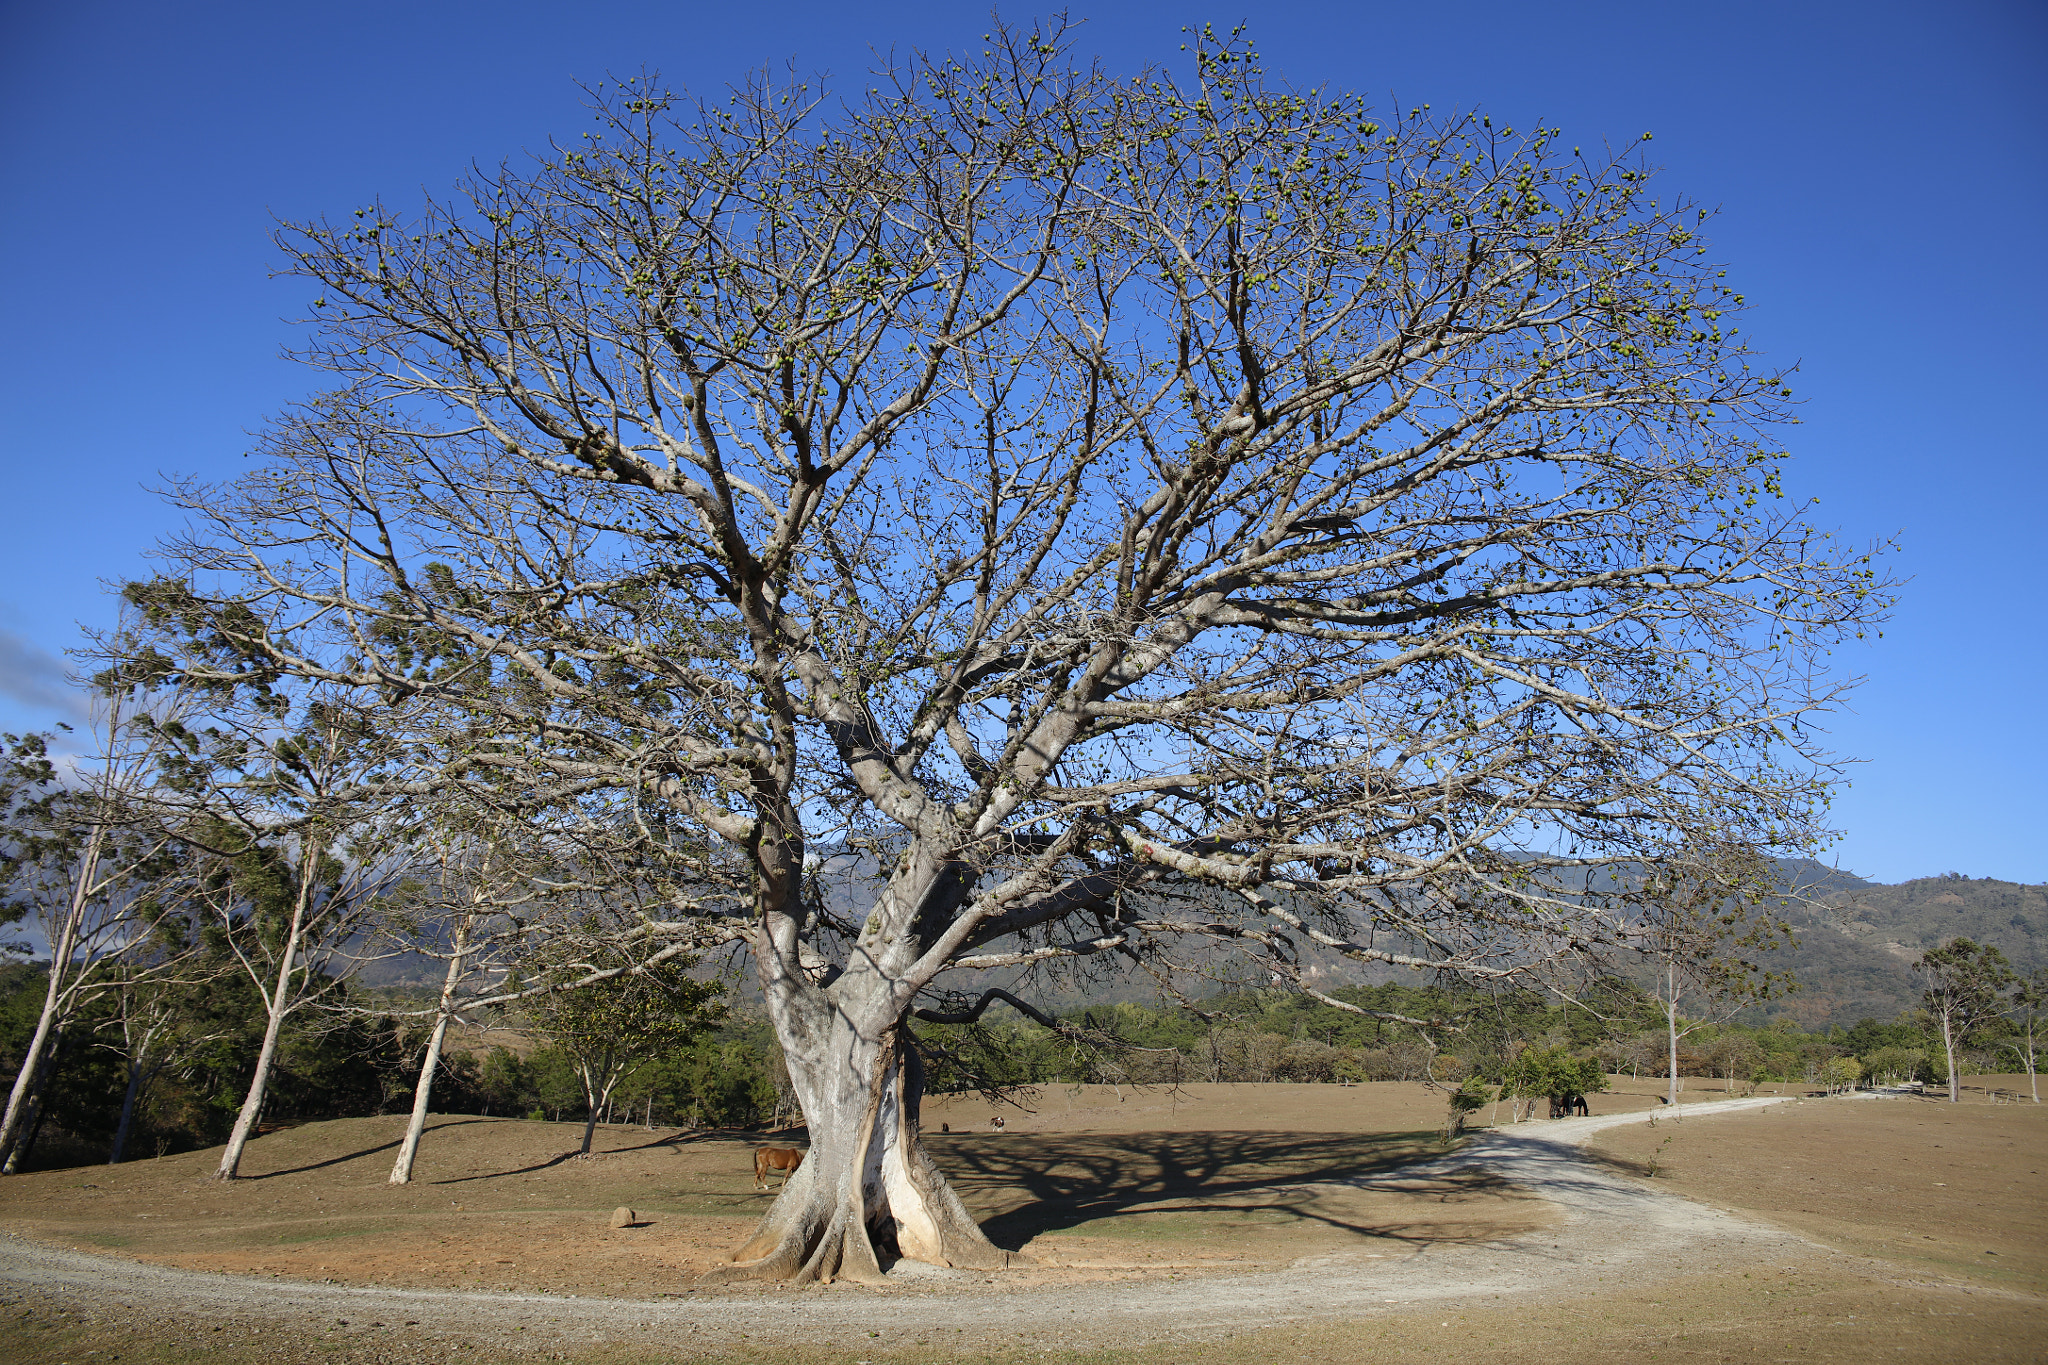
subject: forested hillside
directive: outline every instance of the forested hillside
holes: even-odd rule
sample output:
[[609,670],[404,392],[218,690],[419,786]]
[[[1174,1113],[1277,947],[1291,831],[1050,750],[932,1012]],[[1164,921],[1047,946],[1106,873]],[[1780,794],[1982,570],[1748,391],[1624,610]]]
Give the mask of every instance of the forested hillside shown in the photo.
[[1807,1027],[1846,1026],[1866,1017],[1890,1018],[1919,1004],[1920,985],[1909,966],[1922,952],[1959,936],[1996,946],[2024,973],[2048,965],[2048,888],[1953,873],[1891,885],[1873,884],[1837,873],[1817,887],[1810,871],[1817,863],[1791,866],[1794,884],[1815,889],[1814,900],[1790,913],[1800,943],[1782,956],[1801,982],[1799,990],[1779,1006]]
[[[1797,942],[1773,955],[1770,967],[1793,974],[1798,989],[1750,1012],[1757,1021],[1784,1015],[1804,1029],[1848,1028],[1861,1019],[1890,1020],[1919,1006],[1922,985],[1910,968],[1921,952],[1960,936],[1999,947],[2023,973],[2048,965],[2048,887],[1951,874],[1893,885],[1876,884],[1811,860],[1784,860],[1787,918]],[[1093,982],[1033,981],[1027,994],[1044,1008],[1057,1011],[1079,1010],[1090,1004],[1153,1003],[1160,998],[1158,987],[1143,975],[1124,974]],[[1382,964],[1364,964],[1307,947],[1304,975],[1324,990],[1413,982],[1403,970]],[[1204,958],[1218,985],[1258,986],[1266,983],[1251,955],[1203,950],[1190,944],[1189,959]],[[1013,970],[948,974],[942,984],[970,994],[990,986],[1012,986],[1021,974]],[[1615,964],[1624,975],[1635,975],[1629,962]]]
[[1906,958],[1958,936],[1995,944],[2024,971],[2048,963],[2048,887],[1951,874],[1888,886],[1870,884],[1832,894],[1826,902],[1830,923],[1845,937],[1895,957]]

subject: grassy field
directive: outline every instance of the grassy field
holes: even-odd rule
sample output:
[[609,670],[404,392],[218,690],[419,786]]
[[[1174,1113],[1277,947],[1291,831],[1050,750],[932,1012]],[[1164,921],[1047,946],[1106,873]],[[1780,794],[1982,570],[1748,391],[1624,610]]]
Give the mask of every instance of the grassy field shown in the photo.
[[[2035,1106],[1986,1103],[1998,1081],[1973,1079],[1973,1100],[1812,1100],[1751,1114],[1682,1121],[1651,1098],[1662,1082],[1623,1082],[1594,1111],[1657,1110],[1659,1121],[1600,1134],[1592,1156],[1677,1193],[1787,1226],[1821,1245],[1768,1265],[1671,1265],[1548,1302],[1524,1298],[1392,1311],[1362,1320],[1272,1327],[1249,1321],[1233,1335],[1058,1356],[1131,1365],[1358,1360],[1640,1360],[2038,1360],[2048,1356],[2048,1224],[2039,1173],[2048,1170],[2048,1116]],[[347,1120],[273,1133],[251,1145],[246,1180],[224,1187],[206,1179],[217,1153],[34,1174],[0,1181],[0,1229],[37,1240],[177,1266],[344,1284],[520,1290],[640,1298],[675,1293],[737,1243],[771,1197],[752,1191],[751,1135],[601,1128],[593,1158],[572,1157],[576,1126],[454,1116],[434,1119],[413,1186],[386,1185],[401,1118]],[[1062,1284],[1113,1282],[1141,1294],[1147,1282],[1285,1267],[1330,1252],[1399,1256],[1530,1234],[1555,1222],[1554,1208],[1475,1171],[1366,1189],[1334,1182],[1385,1173],[1432,1153],[1443,1100],[1416,1084],[1190,1087],[1178,1092],[1050,1089],[992,1133],[989,1105],[975,1097],[937,1097],[924,1114],[929,1144],[998,1244],[1028,1251],[1039,1267],[1005,1276],[1019,1303],[1056,1303]],[[398,1323],[281,1336],[258,1320],[77,1318],[60,1304],[13,1301],[0,1316],[0,1359],[23,1362],[397,1361],[499,1358],[503,1351],[457,1340],[410,1341]],[[1046,1351],[1012,1346],[999,1328],[951,1339],[875,1340],[866,1360],[1047,1360]],[[846,1351],[726,1341],[669,1353],[593,1348],[573,1358],[630,1365],[657,1360],[846,1361]],[[645,1226],[613,1231],[606,1216],[622,1203],[642,1213]],[[1723,1097],[1694,1080],[1688,1101]]]

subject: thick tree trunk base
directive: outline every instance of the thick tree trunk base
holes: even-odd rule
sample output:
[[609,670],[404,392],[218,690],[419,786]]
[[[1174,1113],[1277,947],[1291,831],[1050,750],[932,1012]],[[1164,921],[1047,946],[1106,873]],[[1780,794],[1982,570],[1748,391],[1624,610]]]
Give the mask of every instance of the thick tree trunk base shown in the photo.
[[898,1036],[887,1045],[890,1055],[861,1112],[835,1114],[814,1100],[805,1106],[812,1117],[813,1147],[747,1242],[735,1252],[731,1263],[708,1270],[699,1282],[713,1284],[747,1280],[884,1284],[887,1266],[904,1258],[947,1268],[993,1270],[1032,1263],[1030,1258],[993,1245],[920,1145],[917,1132],[922,1076],[915,1050]]

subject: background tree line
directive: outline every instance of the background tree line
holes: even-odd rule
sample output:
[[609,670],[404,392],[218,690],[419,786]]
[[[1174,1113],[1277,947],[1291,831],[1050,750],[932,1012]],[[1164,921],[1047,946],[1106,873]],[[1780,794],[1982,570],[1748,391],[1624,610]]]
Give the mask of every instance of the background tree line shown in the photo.
[[[1431,1081],[1450,1089],[1481,1082],[1492,1099],[1531,1054],[1589,1062],[1608,1075],[1666,1077],[1666,1025],[1659,1001],[1626,981],[1607,979],[1583,1007],[1524,991],[1497,993],[1395,984],[1338,989],[1335,996],[1374,1014],[1349,1013],[1284,988],[1227,991],[1188,1008],[1125,1002],[1061,1012],[1062,1033],[1020,1019],[920,1029],[933,1092],[1074,1084],[1323,1083]],[[76,1165],[194,1150],[225,1142],[243,1102],[267,1015],[246,977],[224,972],[167,1000],[168,1035],[182,1041],[147,1068],[126,1134],[121,1127],[131,1082],[118,992],[96,998],[69,1023],[20,1169]],[[585,1088],[573,1044],[549,1040],[545,1026],[518,1007],[498,1010],[495,1029],[442,1052],[434,1087],[434,1110],[578,1124],[628,1122],[666,1126],[742,1127],[802,1121],[771,1026],[757,1013],[738,1011],[651,1056],[635,1056],[596,1105]],[[284,1033],[262,1120],[264,1126],[404,1112],[415,1096],[429,1024],[420,1017],[420,991],[343,986],[325,1011],[296,1017]],[[1823,1087],[1950,1079],[1937,1022],[1923,1009],[1886,1021],[1866,1018],[1850,1028],[1803,1029],[1787,1014],[1764,1023],[1720,1022],[1690,1035],[1679,1055],[1680,1075],[1744,1087],[1777,1083]],[[34,1029],[48,974],[45,963],[0,966],[0,1083],[14,1080]],[[2026,1010],[1990,1016],[1966,1038],[1960,1074],[2025,1070]],[[1400,1023],[1388,1016],[1460,1019],[1456,1033]]]
[[[1200,1002],[1202,1012],[1124,1002],[1062,1013],[1081,1041],[1017,1020],[973,1026],[933,1026],[921,1031],[935,1091],[987,1085],[1431,1081],[1453,1087],[1474,1076],[1498,1087],[1527,1049],[1552,1050],[1597,1063],[1605,1074],[1638,1078],[1670,1078],[1665,1015],[1658,998],[1625,981],[1610,977],[1586,995],[1593,1007],[1550,1000],[1532,991],[1492,993],[1398,985],[1338,988],[1332,996],[1382,1015],[1459,1019],[1455,1032],[1349,1013],[1285,989],[1237,991]],[[1707,1022],[1687,1035],[1678,1055],[1678,1077],[1717,1080],[1740,1087],[1767,1084],[1824,1085],[1855,1063],[1850,1081],[1947,1083],[1949,1073],[1937,1023],[1924,1008],[1894,1018],[1809,1030],[1785,1013],[1763,1022]],[[2027,1072],[2027,987],[2016,982],[2005,1012],[1987,1017],[1970,1033],[1957,1061],[1959,1074]]]
[[[110,997],[97,998],[70,1021],[51,1073],[38,1121],[27,1135],[18,1170],[148,1158],[226,1142],[246,1095],[266,1016],[254,990],[224,974],[175,1002],[178,1032],[204,1040],[167,1055],[139,1088],[129,1133],[120,1133],[129,1077],[121,1047],[119,1005]],[[405,1112],[413,1102],[430,1023],[377,1009],[379,1004],[402,1009],[417,1002],[356,989],[339,991],[336,1010],[298,1017],[284,1032],[259,1128]],[[605,1120],[725,1127],[773,1122],[780,1104],[793,1113],[771,1030],[758,1018],[735,1017],[701,1031],[661,1057],[638,1060],[620,1079],[594,1117]],[[505,1042],[477,1042],[442,1053],[435,1078],[433,1111],[581,1123],[593,1117],[572,1047],[550,1041],[515,1018],[498,1030]],[[34,1031],[48,972],[43,962],[0,965],[0,1083],[13,1083]]]

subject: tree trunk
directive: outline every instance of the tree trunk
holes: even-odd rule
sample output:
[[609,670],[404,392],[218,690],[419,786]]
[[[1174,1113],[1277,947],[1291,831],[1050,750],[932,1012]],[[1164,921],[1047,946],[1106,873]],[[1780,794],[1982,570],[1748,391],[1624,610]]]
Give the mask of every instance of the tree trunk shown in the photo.
[[165,1015],[157,1014],[142,1032],[138,1042],[133,1035],[134,1015],[131,1005],[124,1005],[123,1025],[128,1076],[120,1118],[107,1163],[113,1165],[121,1163],[132,1131],[133,1121],[141,1093],[165,1063],[165,1058],[151,1060],[155,1041],[170,1025]]
[[[267,1097],[267,1085],[274,1065],[283,1018],[282,993],[288,983],[281,977],[279,984],[280,998],[270,1011],[252,1080],[214,1178],[225,1182],[238,1178],[239,1164]],[[285,974],[290,971],[288,959]]]
[[1677,990],[1674,967],[1667,963],[1667,993],[1666,1004],[1668,1039],[1668,1105],[1676,1112],[1679,1101],[1678,1066],[1676,1015]]
[[0,1168],[0,1174],[12,1175],[24,1168],[40,1133],[46,1112],[45,1095],[39,1092],[32,1102],[25,1116],[21,1137]]
[[[579,1075],[583,1082],[586,1094],[586,1121],[578,1154],[587,1155],[591,1152],[595,1126],[598,1122],[601,1109],[610,1096],[611,1081],[605,1081],[601,1089],[597,1074],[586,1064],[579,1063]],[[605,1059],[605,1074],[609,1077],[611,1069],[611,1059],[608,1054]]]
[[128,1080],[116,1134],[111,1147],[107,1165],[120,1164],[132,1131],[133,1119],[142,1087],[152,1068],[146,1068],[146,1058],[138,1056],[130,1059]]
[[431,1100],[433,1085],[450,1019],[450,1008],[455,991],[461,980],[468,933],[468,923],[465,919],[458,927],[433,1029],[416,1087],[413,1107],[406,1134],[388,1180],[392,1185],[409,1183]]
[[1959,1077],[1956,1060],[1956,1050],[1951,1017],[1945,1011],[1941,1018],[1942,1035],[1948,1072],[1949,1099],[1953,1103],[1959,1103],[1960,1099]]
[[415,1092],[414,1102],[406,1133],[388,1180],[390,1184],[410,1183],[414,1163],[431,1102],[432,1088],[449,1022],[444,1003],[444,1011],[438,1015],[430,1038]]
[[290,1008],[291,979],[295,970],[319,859],[318,845],[301,849],[301,869],[287,936],[281,947],[279,969],[269,1001],[266,1028],[252,1081],[214,1178],[223,1181],[236,1180],[240,1161],[267,1097],[267,1086],[274,1064],[282,1024]]
[[17,1126],[16,1140],[0,1162],[0,1175],[12,1175],[22,1168],[35,1142],[47,1112],[47,1094],[61,1060],[66,1021],[60,1019],[54,1027],[41,1067]]
[[299,918],[295,914],[271,1000],[264,1034],[251,1082],[215,1176],[216,1180],[231,1181],[238,1177],[239,1164],[267,1097],[267,1084],[274,1066],[298,945]]
[[45,1000],[30,1047],[25,1055],[10,1094],[4,1117],[0,1117],[0,1174],[11,1173],[15,1167],[15,1155],[31,1108],[40,1114],[40,1091],[49,1071],[48,1061],[70,1002],[66,981],[86,907],[89,902],[104,838],[104,827],[96,824],[89,836],[56,942],[52,945]]
[[12,1174],[15,1168],[14,1154],[24,1138],[29,1121],[38,1111],[41,1092],[50,1070],[49,1063],[61,1025],[58,1019],[55,960],[53,955],[51,986],[43,1011],[10,1093],[4,1123],[0,1123],[0,1174]]
[[816,1032],[831,1034],[823,1047],[802,1048],[783,1038],[812,1143],[805,1158],[731,1265],[715,1267],[703,1278],[712,1283],[751,1278],[805,1282],[844,1279],[865,1283],[882,1283],[885,1263],[904,1257],[946,1267],[994,1269],[1030,1261],[991,1244],[921,1146],[917,1132],[924,1074],[917,1052],[899,1023],[875,1037],[863,1036],[844,1010],[832,1010]]

